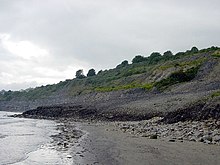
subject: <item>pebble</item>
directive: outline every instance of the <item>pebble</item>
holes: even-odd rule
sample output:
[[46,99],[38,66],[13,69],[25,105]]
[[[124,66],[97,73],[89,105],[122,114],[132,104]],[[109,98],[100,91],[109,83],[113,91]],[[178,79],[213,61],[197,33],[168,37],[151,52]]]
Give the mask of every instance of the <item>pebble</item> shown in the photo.
[[181,142],[185,140],[195,142],[202,142],[207,144],[220,145],[220,121],[213,119],[206,120],[202,121],[189,121],[181,122],[170,124],[165,124],[160,122],[162,118],[160,117],[155,117],[151,119],[143,121],[135,122],[118,122],[114,124],[115,126],[124,132],[143,137],[150,138],[152,139],[152,135],[156,135],[156,139],[168,138],[170,142],[181,141]]
[[212,141],[219,142],[220,142],[220,135],[217,135],[212,138],[214,140]]
[[73,157],[70,155],[65,156],[70,159],[71,158]]

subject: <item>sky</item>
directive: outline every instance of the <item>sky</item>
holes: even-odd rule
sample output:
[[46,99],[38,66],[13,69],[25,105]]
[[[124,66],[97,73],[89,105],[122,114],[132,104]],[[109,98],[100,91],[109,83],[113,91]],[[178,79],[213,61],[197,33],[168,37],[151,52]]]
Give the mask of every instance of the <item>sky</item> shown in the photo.
[[124,60],[130,61],[137,55],[147,56],[156,51],[162,53],[169,49],[174,53],[189,49],[194,46],[200,49],[212,46],[220,46],[220,12],[219,8],[220,4],[220,0],[187,0],[183,1],[175,0],[76,0],[0,0],[0,90],[19,90],[49,84],[57,83],[66,79],[71,79],[75,77],[75,72],[80,69],[84,69],[84,74],[87,74],[88,70],[93,68],[97,71],[113,68]]

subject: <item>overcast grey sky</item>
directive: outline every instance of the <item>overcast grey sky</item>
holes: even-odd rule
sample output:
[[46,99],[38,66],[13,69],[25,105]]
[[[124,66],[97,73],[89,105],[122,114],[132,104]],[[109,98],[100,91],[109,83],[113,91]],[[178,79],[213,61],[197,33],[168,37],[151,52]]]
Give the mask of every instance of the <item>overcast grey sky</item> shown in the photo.
[[16,90],[48,84],[52,84],[67,79],[74,78],[76,70],[83,69],[87,73],[88,69],[93,68],[97,71],[101,69],[106,69],[114,67],[125,59],[131,61],[134,56],[138,54],[146,56],[154,51],[158,51],[162,53],[167,50],[171,50],[175,53],[179,51],[184,51],[194,46],[201,48],[205,48],[211,46],[220,46],[220,12],[219,8],[220,4],[219,0],[145,0],[0,0],[0,89],[12,90]]

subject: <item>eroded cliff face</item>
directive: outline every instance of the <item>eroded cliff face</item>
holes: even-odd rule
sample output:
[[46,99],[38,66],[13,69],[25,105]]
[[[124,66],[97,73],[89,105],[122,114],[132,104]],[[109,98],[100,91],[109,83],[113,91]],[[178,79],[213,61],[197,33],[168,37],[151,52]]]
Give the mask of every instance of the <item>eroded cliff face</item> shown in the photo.
[[144,116],[147,118],[153,115],[158,114],[162,115],[171,112],[188,107],[188,106],[201,100],[210,100],[212,95],[220,90],[220,58],[213,58],[206,54],[202,54],[199,58],[193,56],[185,60],[178,61],[178,65],[174,64],[174,62],[165,64],[160,66],[149,75],[144,73],[130,78],[126,81],[133,81],[135,78],[143,82],[159,82],[159,81],[167,78],[172,73],[180,70],[180,66],[184,66],[185,70],[195,67],[194,65],[205,59],[205,62],[202,63],[196,75],[192,80],[185,82],[177,83],[167,87],[165,90],[160,90],[155,87],[149,90],[150,89],[139,88],[119,90],[107,92],[100,92],[94,91],[87,94],[69,95],[69,93],[72,88],[68,87],[62,89],[44,98],[32,99],[26,99],[18,98],[7,101],[0,101],[0,110],[7,111],[17,111],[22,112],[40,107],[45,110],[43,107],[48,107],[48,109],[57,109],[56,106],[63,106],[63,110],[67,106],[81,106],[85,109],[95,109],[96,114],[110,118],[113,116],[126,116],[130,118],[129,116],[136,116],[138,120],[140,116]]

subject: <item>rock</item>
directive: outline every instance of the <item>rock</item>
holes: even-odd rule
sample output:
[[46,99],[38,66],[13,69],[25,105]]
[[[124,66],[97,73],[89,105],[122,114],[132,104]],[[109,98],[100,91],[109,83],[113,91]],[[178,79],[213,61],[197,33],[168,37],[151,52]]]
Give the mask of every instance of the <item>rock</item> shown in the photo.
[[57,143],[57,145],[61,145],[63,143],[58,142],[60,143]]
[[199,131],[196,131],[194,134],[195,137],[198,138],[202,137],[203,135],[204,134]]
[[157,139],[158,138],[157,134],[152,134],[154,135],[150,135],[150,139]]
[[198,141],[200,142],[204,142],[204,141],[203,137],[200,137]]
[[69,143],[64,142],[63,146],[66,148],[68,144]]
[[182,142],[186,140],[188,141],[199,142],[203,142],[207,144],[214,144],[219,145],[220,143],[220,132],[219,128],[216,127],[216,121],[211,120],[197,121],[187,121],[175,123],[167,124],[169,123],[161,123],[154,122],[155,118],[153,119],[146,120],[142,122],[125,122],[127,123],[119,122],[114,126],[118,127],[124,132],[136,135],[136,136],[147,137],[151,139],[163,138],[167,138],[169,142]]
[[205,141],[202,143],[211,144],[211,141],[207,140],[203,140]]
[[212,142],[212,137],[208,135],[204,135],[206,136],[203,136],[204,141],[208,141]]
[[183,140],[183,137],[178,137],[177,140]]
[[220,142],[220,135],[217,135],[213,137],[212,140],[215,142]]
[[145,133],[144,133],[140,136],[145,137],[149,137],[149,134]]
[[190,137],[190,141],[196,142],[196,140],[193,136],[191,139]]
[[65,156],[70,159],[71,158],[73,157],[70,155]]
[[125,130],[131,128],[129,126],[125,125],[124,125],[120,128]]

